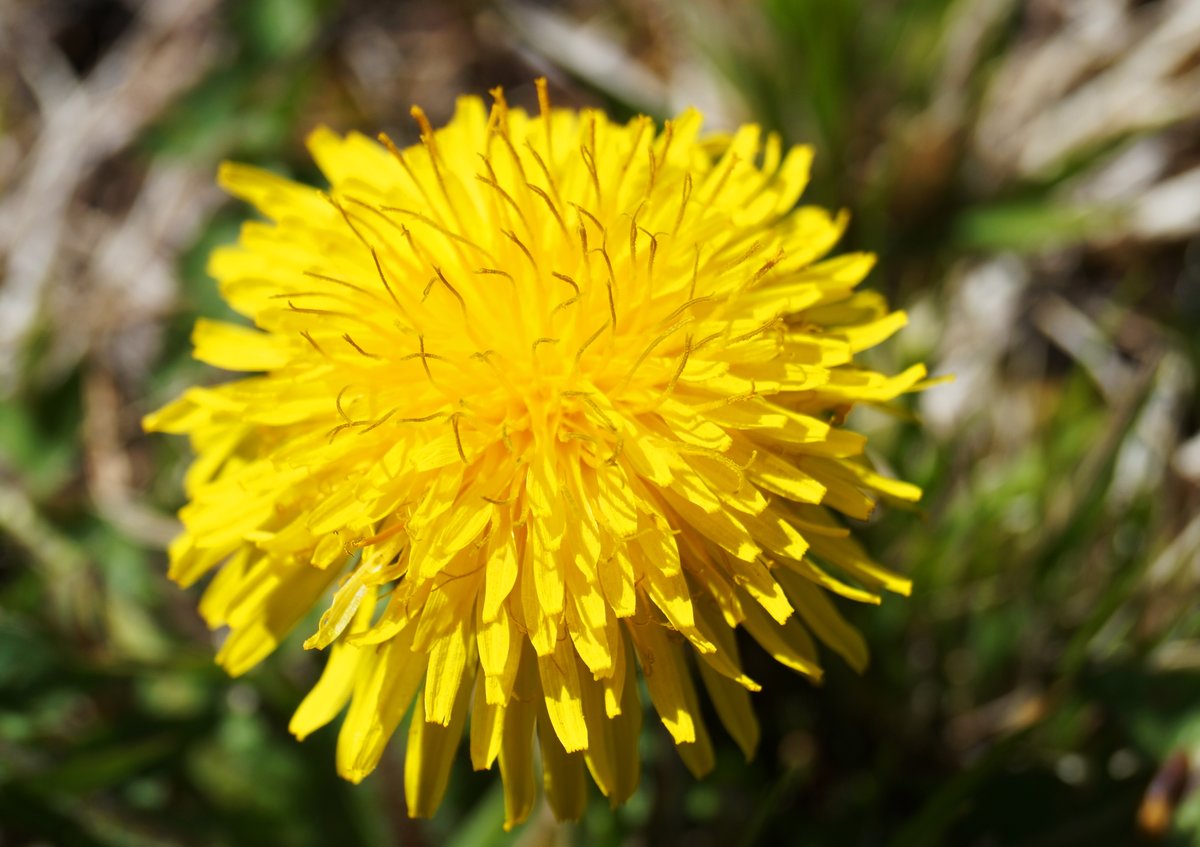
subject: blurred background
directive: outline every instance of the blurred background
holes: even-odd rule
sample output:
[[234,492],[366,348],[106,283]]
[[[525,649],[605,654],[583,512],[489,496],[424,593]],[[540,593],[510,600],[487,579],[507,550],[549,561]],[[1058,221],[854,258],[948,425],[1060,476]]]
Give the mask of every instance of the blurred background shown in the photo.
[[[1200,843],[1200,778],[1200,492],[1200,1],[1190,0],[702,0],[371,2],[364,0],[0,0],[0,845],[778,845],[1099,845]],[[886,370],[921,361],[958,379],[911,400],[893,416],[856,411],[879,464],[927,489],[919,510],[887,512],[859,531],[879,558],[916,579],[914,597],[846,611],[868,636],[874,664],[859,678],[830,657],[827,683],[818,690],[760,655],[749,657],[764,734],[757,758],[747,765],[728,738],[718,742],[718,769],[701,783],[687,776],[656,720],[647,722],[642,788],[613,814],[597,794],[582,823],[558,827],[544,808],[523,828],[504,834],[498,776],[472,773],[464,750],[439,815],[430,822],[405,818],[399,750],[360,788],[334,776],[332,728],[297,745],[285,723],[322,661],[295,642],[243,679],[229,680],[211,663],[215,640],[195,614],[196,592],[180,592],[163,575],[187,450],[181,439],[142,436],[138,418],[192,383],[220,378],[189,359],[188,333],[195,317],[228,315],[203,271],[206,254],[251,214],[213,187],[217,162],[233,157],[319,183],[302,141],[318,123],[415,141],[408,106],[420,102],[436,124],[449,116],[455,95],[505,85],[510,102],[531,106],[535,76],[549,76],[555,102],[663,118],[694,103],[716,130],[750,119],[819,151],[808,200],[855,213],[843,247],[881,254],[869,283],[910,313],[911,326],[873,357]]]

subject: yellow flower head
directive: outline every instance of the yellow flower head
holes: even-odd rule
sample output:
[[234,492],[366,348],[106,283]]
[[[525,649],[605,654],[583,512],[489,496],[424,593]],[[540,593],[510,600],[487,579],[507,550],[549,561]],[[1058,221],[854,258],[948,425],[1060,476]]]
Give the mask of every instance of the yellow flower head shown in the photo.
[[535,798],[535,733],[549,802],[559,817],[578,817],[586,796],[585,769],[614,806],[628,798],[638,782],[639,686],[636,669],[687,767],[701,775],[713,765],[713,748],[699,708],[693,664],[724,725],[749,757],[759,737],[733,631],[739,626],[781,663],[817,680],[821,672],[813,635],[859,669],[867,662],[864,641],[839,615],[826,592],[875,603],[880,590],[907,592],[909,583],[873,563],[832,513],[866,518],[878,493],[915,500],[916,488],[879,476],[863,461],[864,438],[838,426],[854,403],[888,401],[918,383],[922,367],[890,378],[855,365],[854,354],[881,341],[905,322],[876,295],[853,290],[873,263],[865,254],[818,261],[838,239],[846,218],[797,204],[812,155],[746,125],[731,136],[700,138],[701,114],[689,110],[658,130],[646,116],[616,125],[599,112],[552,109],[541,81],[539,115],[465,96],[448,126],[435,131],[417,108],[422,143],[409,149],[318,129],[308,144],[331,189],[326,193],[247,166],[224,165],[219,181],[270,219],[246,224],[237,245],[215,251],[209,264],[226,300],[257,328],[200,320],[194,334],[196,358],[219,367],[259,374],[213,388],[195,388],[144,421],[147,429],[189,434],[197,455],[186,480],[185,532],[171,548],[171,576],[185,586],[218,568],[200,604],[208,624],[230,629],[217,660],[237,675],[270,653],[314,605],[332,597],[306,647],[331,650],[324,672],[290,725],[301,738],[348,710],[338,738],[337,770],[355,782],[368,775],[411,706],[404,782],[410,814],[429,815],[438,807],[468,717],[471,761],[480,770],[499,760],[509,826],[525,818]]

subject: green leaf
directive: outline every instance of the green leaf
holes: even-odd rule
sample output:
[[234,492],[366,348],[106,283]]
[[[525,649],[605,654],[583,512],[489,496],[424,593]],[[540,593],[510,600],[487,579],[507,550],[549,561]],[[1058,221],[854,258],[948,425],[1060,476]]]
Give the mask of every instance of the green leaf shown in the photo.
[[963,213],[955,223],[953,239],[966,248],[990,250],[1012,250],[1023,253],[1035,253],[1097,237],[1114,230],[1121,219],[1121,213],[1115,209],[1066,206],[1048,200],[1008,203],[976,208]]

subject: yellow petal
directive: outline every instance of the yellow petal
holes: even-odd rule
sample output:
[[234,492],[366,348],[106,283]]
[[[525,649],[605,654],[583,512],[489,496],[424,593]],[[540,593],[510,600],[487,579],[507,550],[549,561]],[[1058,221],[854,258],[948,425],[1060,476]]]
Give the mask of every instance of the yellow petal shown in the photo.
[[171,542],[169,549],[170,566],[167,575],[182,587],[189,587],[224,559],[228,557],[234,547],[201,549],[196,546],[196,540],[190,533],[184,533]]
[[358,612],[365,598],[369,596],[373,600],[375,596],[374,589],[364,583],[370,572],[361,567],[355,569],[334,595],[330,608],[322,616],[318,625],[318,632],[304,642],[305,649],[322,649],[338,638]]
[[526,632],[534,649],[539,656],[551,655],[557,648],[562,621],[561,613],[557,615],[549,614],[542,605],[529,551],[529,544],[527,543],[525,562],[519,573],[520,606],[521,616],[519,622],[521,628]]
[[335,575],[301,562],[285,567],[266,558],[254,570],[264,572],[256,586],[254,576],[245,581],[243,600],[235,599],[229,613],[229,623],[232,630],[217,656],[217,660],[233,677],[246,672],[273,651],[325,591]]
[[781,214],[790,210],[803,191],[808,182],[814,154],[813,148],[806,146],[796,146],[789,149],[777,174],[775,186],[777,193],[776,213]]
[[[345,706],[354,688],[356,679],[360,672],[359,648],[340,640],[332,649],[320,678],[298,706],[289,723],[289,731],[300,740],[329,723]],[[361,604],[351,623],[351,631],[360,631],[368,626],[373,612],[373,602]],[[374,600],[374,589],[370,590],[370,597]]]
[[[633,626],[629,630],[635,646],[649,693],[662,722],[677,744],[693,743],[698,739],[696,726],[699,716],[689,703],[694,702],[693,685],[681,651],[663,626],[654,622]],[[686,693],[693,690],[691,698]]]
[[561,546],[567,522],[560,495],[555,455],[553,451],[547,450],[532,462],[526,479],[525,492],[533,515],[539,519],[537,524],[541,533],[541,541],[546,550],[557,551]]
[[[374,770],[386,745],[412,702],[425,675],[426,656],[410,651],[411,635],[406,632],[384,645],[375,655],[368,674],[360,669],[350,706],[338,737],[337,748],[337,767],[339,775],[352,782],[358,783]],[[363,650],[363,657],[370,655],[370,651]],[[422,698],[416,698],[419,706]]]
[[[711,652],[715,648],[696,627],[691,594],[679,563],[679,554],[673,537],[668,534],[661,538],[652,532],[639,538],[640,546],[634,549],[634,566],[637,577],[646,587],[646,594],[675,630],[681,633],[701,652]],[[647,545],[647,539],[656,539]]]
[[718,673],[733,681],[746,690],[751,692],[761,690],[761,686],[747,675],[741,668],[737,644],[733,629],[720,619],[720,612],[715,601],[710,598],[705,598],[696,604],[696,617],[699,628],[716,646],[715,650],[709,653],[699,654],[702,660],[699,664],[709,666]]
[[715,764],[715,758],[711,739],[705,726],[701,720],[696,722],[696,741],[689,743],[677,744],[676,750],[685,765],[695,778],[700,779],[712,771]]
[[459,624],[448,634],[435,641],[429,655],[429,661],[424,694],[424,715],[428,722],[447,726],[452,718],[456,703],[460,698],[459,686],[463,679],[470,659],[468,652],[470,641],[466,626],[460,620]]
[[409,817],[431,817],[440,804],[448,783],[452,763],[460,741],[465,722],[470,695],[472,670],[459,682],[449,721],[444,725],[426,720],[423,698],[418,698],[410,726],[405,760],[404,783]]
[[322,199],[317,191],[260,168],[229,162],[222,162],[218,171],[218,183],[231,194],[251,203],[268,216],[276,220],[292,217],[304,217],[311,216],[316,219],[332,219],[333,209]]
[[611,674],[599,680],[603,689],[603,695],[606,715],[611,719],[621,714],[625,695],[624,687],[629,674],[632,670],[633,663],[623,625],[614,622],[610,627],[609,641],[613,646],[613,669]]
[[533,806],[536,793],[532,740],[541,692],[537,677],[536,658],[527,647],[522,653],[516,687],[516,695],[505,711],[499,761],[504,790],[505,812],[504,828],[507,832],[526,819]]
[[835,578],[826,571],[815,565],[811,559],[807,558],[800,562],[787,562],[783,564],[806,578],[832,592],[848,599],[873,605],[878,605],[882,602],[880,595],[846,583]]
[[276,336],[243,326],[201,318],[197,320],[192,336],[195,358],[216,367],[237,371],[265,371],[283,367],[293,356],[293,345],[284,341]]
[[574,649],[568,640],[559,642],[554,654],[538,657],[538,668],[549,719],[564,749],[568,752],[583,750],[588,746],[587,726],[583,716],[580,683]]
[[782,624],[791,616],[793,609],[784,592],[762,560],[751,562],[744,562],[730,559],[728,566],[733,577],[749,595],[770,614],[773,619]]
[[642,723],[642,708],[639,699],[635,668],[632,658],[625,658],[624,663],[624,683],[621,689],[620,713],[611,719],[614,758],[616,763],[609,800],[614,806],[625,802],[636,790],[640,777],[640,758],[638,754],[638,744]]
[[771,656],[784,665],[819,681],[823,675],[814,644],[800,623],[793,617],[782,625],[773,620],[754,604],[745,604],[746,616],[744,624],[748,632]]
[[502,521],[489,538],[486,565],[486,575],[482,611],[483,620],[492,621],[498,615],[501,604],[511,592],[516,581],[518,570],[516,546],[507,521]]
[[560,820],[578,820],[586,809],[587,793],[583,752],[567,752],[562,744],[544,707],[538,721],[538,735],[542,752],[543,782],[547,800],[556,817]]
[[699,662],[698,666],[701,678],[722,722],[736,742],[748,761],[753,757],[760,738],[760,728],[751,704],[749,695],[745,688],[715,670],[709,663]]
[[402,172],[397,162],[376,142],[358,133],[350,133],[343,138],[324,126],[319,126],[310,133],[305,144],[322,172],[334,187],[368,174],[379,183],[380,188],[398,185],[401,181]]
[[502,743],[506,706],[487,703],[485,688],[477,679],[470,719],[470,750],[472,765],[475,770],[489,770],[500,752]]
[[839,328],[838,333],[847,340],[853,352],[858,352],[878,345],[897,332],[907,324],[907,314],[903,311],[897,311],[889,314],[885,317],[867,324],[860,324]]
[[870,558],[860,544],[850,538],[833,538],[814,535],[811,538],[813,552],[819,557],[840,568],[853,577],[870,587],[878,587],[907,596],[911,591],[911,581],[881,566]]
[[594,582],[580,580],[577,590],[572,584],[573,580],[569,577],[569,595],[564,617],[573,644],[589,673],[598,677],[605,676],[611,673],[613,663],[611,647],[608,638],[608,621],[609,609]]
[[808,580],[787,569],[780,569],[778,578],[791,598],[798,613],[817,637],[845,659],[850,666],[860,673],[864,671],[868,662],[868,651],[866,643],[861,634],[844,619],[830,600],[827,593]]
[[563,564],[557,550],[550,547],[548,539],[544,536],[540,523],[527,527],[526,548],[526,565],[532,573],[541,614],[548,616],[557,616],[562,612],[564,605],[565,579]]
[[598,514],[616,536],[623,538],[632,535],[638,531],[638,511],[637,499],[631,489],[623,471],[615,466],[605,466],[598,470],[596,474],[600,506]]
[[818,504],[823,499],[826,489],[817,479],[805,473],[769,451],[763,450],[755,454],[755,459],[747,471],[749,477],[753,482],[769,491],[796,501]]
[[737,518],[725,511],[721,511],[714,514],[707,514],[683,498],[677,496],[669,488],[663,491],[664,497],[670,504],[690,525],[696,531],[736,558],[745,561],[753,561],[761,555],[761,551],[753,536]]
[[503,609],[490,621],[483,620],[481,615],[477,623],[476,639],[480,663],[485,676],[484,685],[487,701],[494,705],[502,705],[508,702],[516,679],[520,653],[521,640],[515,623],[507,610]]
[[600,583],[607,601],[612,608],[616,618],[626,618],[632,616],[636,608],[636,596],[634,590],[634,570],[629,551],[625,544],[621,543],[616,548],[611,556],[598,564]]
[[584,758],[593,779],[604,795],[611,798],[616,786],[617,753],[613,729],[613,719],[606,715],[604,701],[604,685],[580,673],[583,711],[588,730],[589,742]]

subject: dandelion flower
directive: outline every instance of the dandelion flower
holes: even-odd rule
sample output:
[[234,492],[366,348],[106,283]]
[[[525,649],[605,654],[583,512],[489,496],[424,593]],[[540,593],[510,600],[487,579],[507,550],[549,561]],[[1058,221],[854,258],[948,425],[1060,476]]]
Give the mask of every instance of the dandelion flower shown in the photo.
[[330,188],[325,193],[255,168],[226,163],[219,182],[269,219],[245,224],[237,245],[216,250],[209,265],[224,298],[255,327],[200,320],[194,329],[195,356],[211,366],[256,374],[217,387],[196,387],[145,420],[147,429],[189,435],[197,457],[185,480],[184,532],[170,549],[170,576],[186,587],[215,569],[199,607],[209,626],[229,629],[217,659],[233,675],[258,664],[318,603],[326,607],[305,647],[330,651],[323,674],[296,711],[290,728],[301,739],[346,711],[337,742],[337,770],[350,781],[365,778],[410,710],[404,771],[409,813],[426,817],[437,809],[464,732],[475,769],[500,765],[508,827],[527,817],[536,796],[535,738],[546,796],[560,819],[581,815],[590,777],[615,806],[628,798],[638,782],[639,676],[687,768],[701,776],[713,765],[713,746],[698,703],[697,676],[722,723],[748,757],[760,736],[734,631],[738,627],[781,663],[817,681],[822,673],[814,637],[858,669],[868,661],[863,639],[839,614],[829,594],[877,604],[881,591],[908,592],[908,582],[872,561],[836,517],[866,518],[879,495],[915,500],[917,488],[876,474],[863,458],[864,438],[839,425],[853,404],[889,401],[922,381],[921,366],[890,377],[855,364],[855,354],[884,340],[906,321],[873,293],[855,291],[874,260],[861,253],[820,260],[840,236],[846,217],[797,205],[813,154],[748,125],[729,136],[701,137],[701,114],[689,110],[659,129],[646,116],[618,125],[598,111],[553,109],[540,81],[538,114],[465,96],[447,126],[436,131],[415,107],[421,142],[410,148],[318,128],[307,143]]

